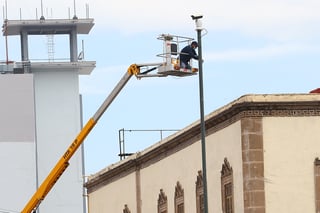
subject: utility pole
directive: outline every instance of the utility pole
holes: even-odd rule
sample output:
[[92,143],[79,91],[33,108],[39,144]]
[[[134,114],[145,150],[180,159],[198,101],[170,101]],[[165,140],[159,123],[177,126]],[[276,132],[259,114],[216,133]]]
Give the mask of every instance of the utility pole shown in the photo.
[[201,20],[203,16],[201,15],[191,15],[192,19],[195,20],[197,34],[198,44],[198,54],[199,82],[199,90],[200,102],[201,132],[201,139],[202,161],[203,183],[203,187],[204,209],[204,213],[208,213],[208,204],[207,187],[206,156],[206,148],[205,139],[206,133],[204,115],[204,107],[203,76],[203,70],[202,66],[203,62],[202,55],[202,47],[201,34],[203,29]]

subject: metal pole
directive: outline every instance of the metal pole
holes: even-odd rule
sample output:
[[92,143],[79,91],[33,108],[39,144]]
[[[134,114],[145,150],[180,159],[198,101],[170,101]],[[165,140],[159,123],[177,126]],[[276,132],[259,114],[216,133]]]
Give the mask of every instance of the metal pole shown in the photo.
[[41,0],[41,15],[40,20],[44,20],[45,18],[44,19],[43,8],[43,1]]
[[207,187],[206,156],[206,146],[205,139],[206,133],[204,115],[204,102],[203,81],[203,73],[202,62],[203,64],[202,55],[202,48],[201,33],[203,29],[201,25],[201,21],[199,20],[204,16],[195,16],[191,15],[192,19],[195,20],[196,26],[197,35],[198,43],[198,58],[199,78],[199,86],[200,106],[200,112],[201,132],[201,141],[202,159],[202,163],[203,183],[203,188],[204,208],[204,213],[208,213],[208,204]]

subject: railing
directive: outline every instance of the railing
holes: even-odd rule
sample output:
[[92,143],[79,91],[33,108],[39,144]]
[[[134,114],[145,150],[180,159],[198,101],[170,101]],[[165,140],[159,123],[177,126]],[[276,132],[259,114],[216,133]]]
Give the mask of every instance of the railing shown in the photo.
[[14,62],[16,61],[0,61],[0,73],[3,74],[16,74],[29,73],[31,72],[30,65],[30,61]]
[[173,132],[180,131],[177,129],[129,129],[131,130],[125,129],[120,129],[119,132],[119,141],[120,153],[117,155],[121,158],[119,159],[122,160],[126,158],[126,157],[131,155],[134,153],[127,153],[125,150],[125,132],[159,132],[160,134],[160,140],[164,139],[163,138],[163,132]]

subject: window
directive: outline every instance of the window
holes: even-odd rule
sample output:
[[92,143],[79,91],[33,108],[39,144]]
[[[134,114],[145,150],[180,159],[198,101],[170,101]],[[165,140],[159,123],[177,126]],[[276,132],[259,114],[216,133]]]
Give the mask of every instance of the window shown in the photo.
[[228,213],[232,213],[232,184],[230,183],[228,183],[224,185],[224,191],[225,195],[224,193],[225,205],[225,212]]
[[229,163],[226,157],[224,160],[224,163],[222,164],[221,177],[221,187],[222,207],[223,213],[232,213],[234,212],[233,195],[233,172],[232,168]]
[[181,186],[181,185],[178,180],[176,187],[175,188],[175,213],[184,213],[184,191]]
[[163,191],[163,189],[160,189],[160,191],[158,199],[158,213],[167,213],[167,208],[168,210],[167,203],[167,197]]
[[204,213],[204,206],[203,185],[203,177],[201,169],[198,173],[196,184],[196,213]]

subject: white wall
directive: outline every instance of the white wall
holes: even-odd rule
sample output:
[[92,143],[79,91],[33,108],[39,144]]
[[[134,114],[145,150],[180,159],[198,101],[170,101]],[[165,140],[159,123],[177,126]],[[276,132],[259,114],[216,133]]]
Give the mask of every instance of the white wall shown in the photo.
[[[78,74],[75,70],[67,71],[53,71],[45,70],[43,71],[38,71],[34,73],[35,89],[36,126],[36,137],[38,164],[39,183],[41,184],[43,180],[49,173],[74,139],[80,131],[80,108],[78,82]],[[82,156],[79,148],[75,155],[70,161],[70,165],[40,206],[41,213],[56,213],[83,212],[82,161]]]
[[[23,209],[36,190],[38,180],[40,185],[47,176],[56,163],[80,131],[80,110],[78,78],[78,72],[75,70],[55,70],[52,68],[46,69],[45,65],[43,70],[37,71],[31,74],[4,74],[0,75],[0,165],[1,172],[0,179],[0,210],[7,210],[19,212]],[[75,155],[70,161],[70,165],[40,206],[41,213],[65,213],[74,212],[81,213],[84,209],[82,169],[82,155],[79,149]]]
[[34,141],[34,130],[35,121],[34,114],[34,102],[33,79],[33,75],[29,74],[22,75],[2,74],[0,76],[0,99],[1,97],[0,106],[0,142],[4,141],[25,142]]
[[0,168],[1,168],[0,185],[1,190],[0,197],[0,210],[9,210],[13,212],[20,212],[23,208],[29,198],[30,198],[36,187],[35,179],[35,169],[34,146],[34,142],[27,142],[23,143],[19,142],[0,142]]
[[315,212],[315,206],[314,163],[315,158],[320,156],[320,134],[318,134],[320,129],[320,117],[294,117],[284,118],[263,118],[264,145],[265,153],[264,157],[265,165],[265,180],[266,202],[266,213],[281,212],[299,213],[304,212]]
[[0,196],[0,211],[5,210],[20,212],[36,187],[35,144],[35,125],[34,102],[33,79],[33,75],[29,74],[21,75],[1,74],[0,77],[0,138],[0,168],[1,172],[0,179],[0,187],[1,191]]

